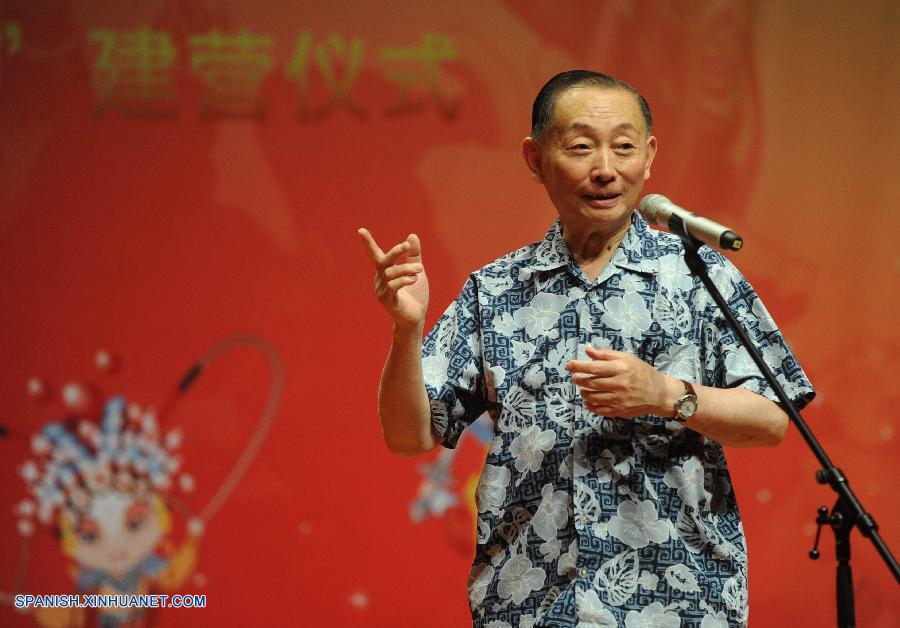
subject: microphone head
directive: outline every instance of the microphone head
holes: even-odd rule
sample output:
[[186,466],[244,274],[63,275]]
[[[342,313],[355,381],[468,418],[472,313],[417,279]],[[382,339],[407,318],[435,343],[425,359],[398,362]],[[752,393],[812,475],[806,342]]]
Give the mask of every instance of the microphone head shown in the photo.
[[644,197],[639,204],[639,211],[644,218],[649,222],[656,225],[665,226],[658,221],[658,213],[664,204],[671,204],[671,201],[666,197],[660,194],[651,194]]

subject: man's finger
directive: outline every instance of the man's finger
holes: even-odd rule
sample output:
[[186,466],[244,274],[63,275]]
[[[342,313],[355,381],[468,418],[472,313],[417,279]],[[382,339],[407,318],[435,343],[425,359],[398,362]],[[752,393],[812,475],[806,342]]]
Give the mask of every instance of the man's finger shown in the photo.
[[384,281],[388,282],[401,276],[414,276],[423,271],[423,266],[418,263],[407,263],[409,264],[393,265],[384,270],[383,277]]
[[581,389],[580,392],[581,397],[588,403],[592,405],[602,405],[607,406],[616,400],[616,394],[608,392],[592,391]]
[[358,232],[365,247],[367,254],[376,266],[380,264],[384,256],[383,252],[376,242],[374,238],[368,230],[364,228],[359,228]]
[[565,365],[566,370],[574,374],[581,373],[589,376],[600,377],[608,377],[618,374],[622,370],[618,364],[608,361],[582,360],[570,360]]
[[421,248],[421,243],[419,237],[414,233],[408,235],[406,242],[408,242],[410,246],[408,253],[410,261],[421,262],[422,253]]
[[573,377],[573,382],[580,390],[593,391],[598,391],[619,390],[623,385],[621,379],[615,375],[593,376],[578,375]]
[[587,355],[596,360],[611,360],[620,359],[630,354],[605,348],[596,348],[591,345],[587,345],[586,350]]
[[[405,241],[399,243],[389,250],[382,259],[380,264],[383,269],[396,264],[401,257],[408,256],[410,246],[409,242],[405,240]],[[416,260],[405,260],[411,262]]]
[[384,285],[387,293],[393,294],[397,292],[402,288],[406,286],[411,285],[418,280],[418,275],[404,275],[406,276],[399,277],[385,283]]

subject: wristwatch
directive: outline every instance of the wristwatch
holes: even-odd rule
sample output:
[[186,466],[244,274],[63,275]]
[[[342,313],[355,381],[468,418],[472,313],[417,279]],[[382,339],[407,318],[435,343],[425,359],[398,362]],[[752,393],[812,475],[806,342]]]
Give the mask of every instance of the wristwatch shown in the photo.
[[693,386],[689,381],[681,380],[685,387],[685,393],[676,400],[674,408],[676,413],[674,419],[679,422],[685,422],[696,413],[698,406],[698,398]]

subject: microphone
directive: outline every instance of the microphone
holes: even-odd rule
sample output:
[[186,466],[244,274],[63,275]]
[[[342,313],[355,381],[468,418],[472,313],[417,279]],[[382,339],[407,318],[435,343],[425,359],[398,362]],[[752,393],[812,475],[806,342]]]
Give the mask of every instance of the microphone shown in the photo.
[[743,239],[735,232],[729,228],[706,218],[697,215],[683,208],[676,205],[663,195],[657,194],[651,194],[640,200],[639,213],[650,223],[667,228],[677,234],[681,231],[685,231],[691,236],[714,248],[736,251],[741,249],[743,245]]

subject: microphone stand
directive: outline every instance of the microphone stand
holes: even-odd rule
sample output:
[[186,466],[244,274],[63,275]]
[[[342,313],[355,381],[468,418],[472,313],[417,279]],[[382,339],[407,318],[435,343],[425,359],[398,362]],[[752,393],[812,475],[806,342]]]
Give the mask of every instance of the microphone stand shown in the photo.
[[688,233],[685,223],[676,215],[671,215],[668,221],[669,229],[683,240],[687,266],[702,282],[735,333],[775,393],[784,409],[822,466],[815,476],[817,483],[829,485],[838,495],[837,500],[830,511],[824,506],[819,507],[816,522],[818,527],[814,547],[808,554],[814,560],[819,558],[818,544],[822,526],[828,524],[835,533],[836,557],[838,561],[836,583],[838,628],[855,628],[854,592],[850,562],[850,535],[853,528],[858,527],[863,536],[870,539],[896,579],[900,582],[900,569],[896,560],[878,533],[878,526],[873,517],[867,513],[849,486],[849,481],[842,471],[833,464],[783,389],[751,340],[708,275],[708,269],[698,253],[701,242]]

